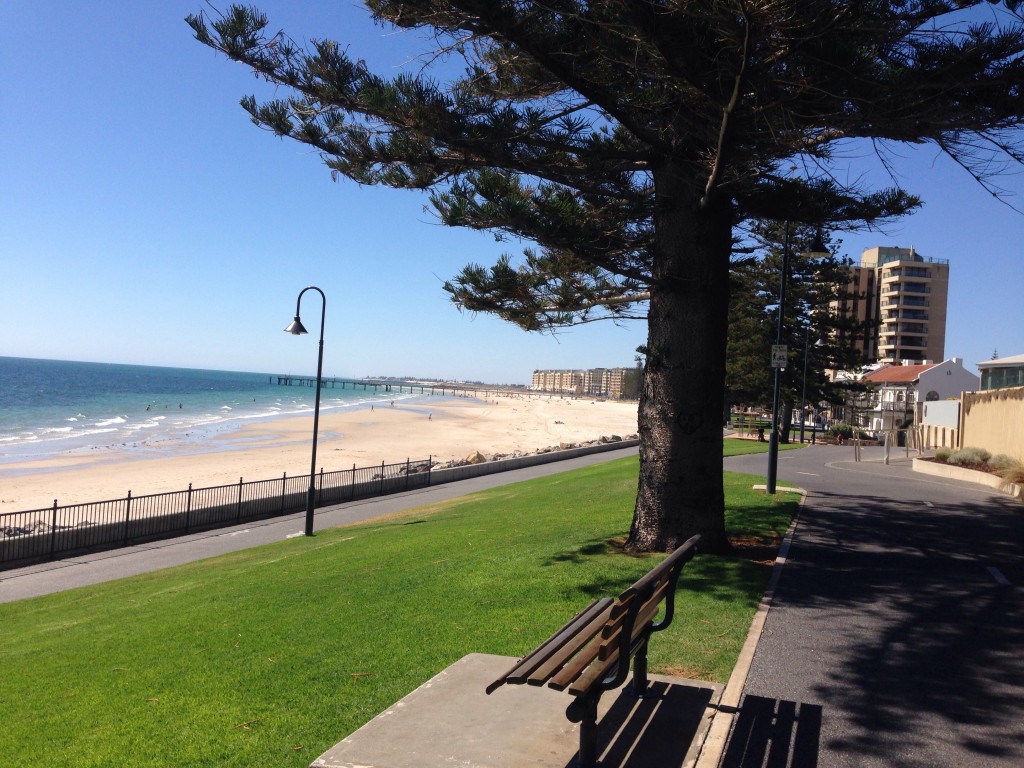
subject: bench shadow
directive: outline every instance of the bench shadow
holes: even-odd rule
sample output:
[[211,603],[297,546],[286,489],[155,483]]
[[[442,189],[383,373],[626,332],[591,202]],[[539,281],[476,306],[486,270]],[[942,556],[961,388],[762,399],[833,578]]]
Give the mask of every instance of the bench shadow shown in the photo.
[[734,725],[722,763],[720,768],[814,768],[818,765],[822,720],[822,706],[748,695],[744,699]]
[[[598,723],[600,761],[601,768],[681,768],[699,731],[706,727],[709,708],[716,693],[713,688],[694,685],[673,684],[661,681],[651,681],[644,697],[637,697],[628,686],[620,690],[613,703]],[[576,755],[566,766],[576,766]]]

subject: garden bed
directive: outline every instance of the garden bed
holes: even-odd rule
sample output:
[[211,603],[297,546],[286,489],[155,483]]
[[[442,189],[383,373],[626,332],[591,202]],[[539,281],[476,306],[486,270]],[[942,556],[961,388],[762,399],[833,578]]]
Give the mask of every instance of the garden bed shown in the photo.
[[931,458],[913,458],[912,467],[914,471],[936,476],[975,483],[987,486],[1019,498],[1024,497],[1024,488],[1018,484],[1008,482],[988,469],[987,465],[982,464],[965,467],[953,465]]

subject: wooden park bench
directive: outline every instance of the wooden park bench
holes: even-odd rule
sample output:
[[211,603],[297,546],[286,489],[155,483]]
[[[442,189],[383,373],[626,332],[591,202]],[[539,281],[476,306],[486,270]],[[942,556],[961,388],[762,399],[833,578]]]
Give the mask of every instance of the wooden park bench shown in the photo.
[[505,684],[545,685],[559,691],[566,691],[575,697],[565,712],[569,722],[580,723],[578,766],[591,768],[597,764],[597,724],[598,704],[603,692],[620,687],[628,676],[631,658],[633,662],[633,692],[641,697],[647,689],[647,648],[650,635],[667,628],[673,619],[676,585],[683,567],[695,554],[700,537],[695,535],[615,599],[608,597],[597,600],[486,688],[487,695]]

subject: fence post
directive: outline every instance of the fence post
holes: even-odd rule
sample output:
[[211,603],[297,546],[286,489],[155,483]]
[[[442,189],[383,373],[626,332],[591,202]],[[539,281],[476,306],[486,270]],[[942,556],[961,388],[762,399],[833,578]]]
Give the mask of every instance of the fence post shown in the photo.
[[384,495],[384,473],[385,463],[382,459],[381,468],[380,479],[379,494],[377,495]]
[[240,477],[239,481],[238,492],[238,497],[236,513],[236,522],[241,522],[242,495],[242,489],[243,477]]
[[129,489],[126,500],[126,512],[124,538],[124,545],[127,546],[129,539],[129,526],[132,495]]
[[280,507],[279,514],[283,515],[285,503],[286,489],[287,473],[284,471],[282,481],[282,489]]
[[407,457],[406,468],[406,477],[405,488],[406,492],[409,488],[410,480],[410,470],[411,466],[409,457]]
[[192,484],[190,481],[187,491],[187,503],[186,507],[185,532],[187,533],[190,527],[190,520],[192,505]]
[[432,455],[430,455],[428,459],[427,482],[427,486],[430,487],[431,485],[432,460]]
[[319,474],[319,479],[317,491],[317,497],[315,501],[315,506],[322,502],[323,479],[324,475],[324,470],[321,466]]
[[56,552],[56,542],[57,520],[58,503],[57,499],[54,499],[51,529],[51,545],[50,558],[54,560]]
[[356,469],[356,465],[357,464],[353,463],[352,471],[350,489],[351,491],[350,496],[350,500],[354,500],[355,496],[355,487]]

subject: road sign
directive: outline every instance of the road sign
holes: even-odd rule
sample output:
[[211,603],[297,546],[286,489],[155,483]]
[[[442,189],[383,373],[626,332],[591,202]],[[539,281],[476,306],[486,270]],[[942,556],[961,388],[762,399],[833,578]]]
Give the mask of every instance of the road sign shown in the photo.
[[771,367],[784,369],[787,364],[788,350],[787,345],[772,345],[771,356]]

